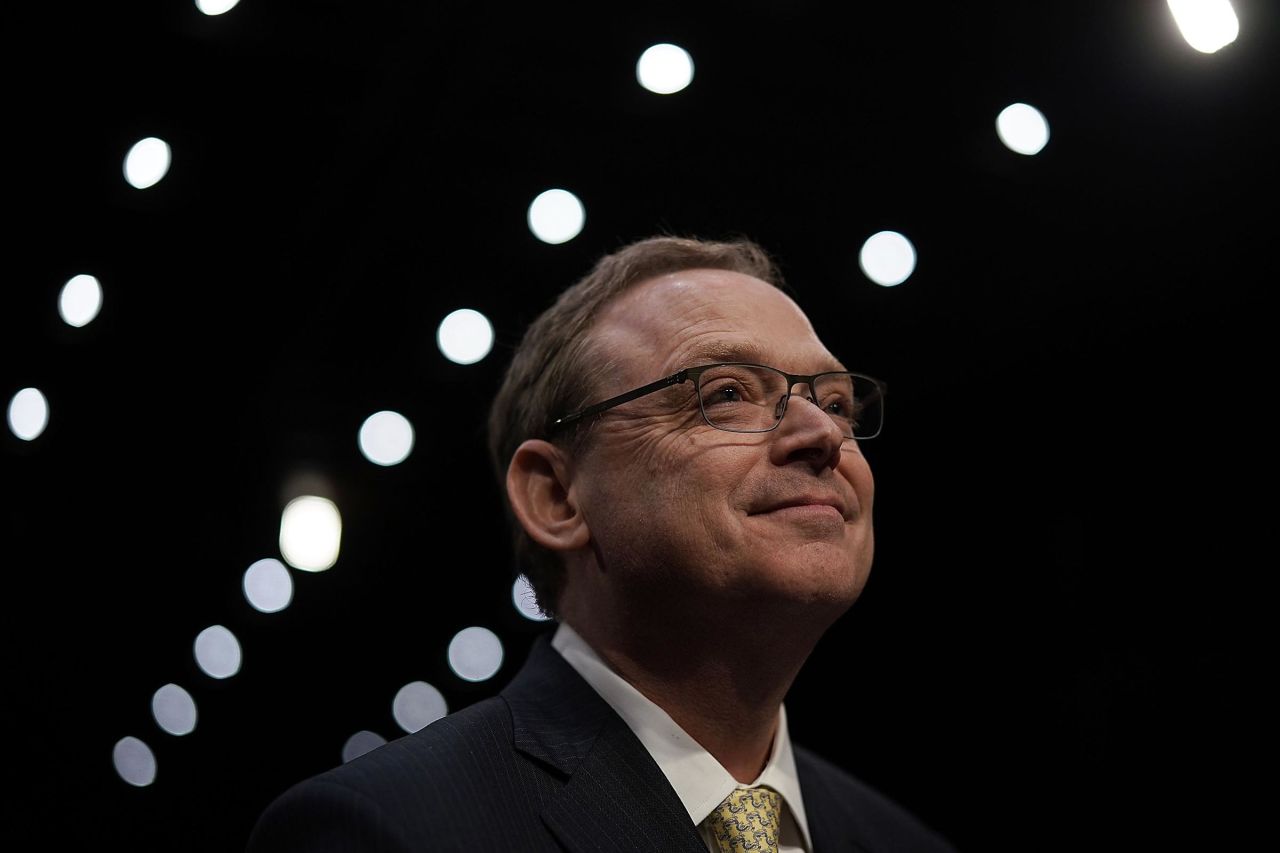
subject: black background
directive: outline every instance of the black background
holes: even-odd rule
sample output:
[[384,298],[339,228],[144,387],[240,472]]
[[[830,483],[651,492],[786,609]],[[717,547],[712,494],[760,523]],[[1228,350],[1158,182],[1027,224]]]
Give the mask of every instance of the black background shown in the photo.
[[[912,809],[964,850],[1128,849],[1162,843],[1232,845],[1262,801],[1243,780],[1260,747],[1250,654],[1258,645],[1273,465],[1267,445],[1273,315],[1277,17],[1268,3],[1236,1],[1241,37],[1213,56],[1188,48],[1163,3],[855,4],[790,3],[530,5],[248,1],[215,19],[184,3],[42,4],[6,11],[7,282],[0,290],[0,393],[37,385],[50,400],[51,424],[34,443],[3,434],[5,722],[8,832],[72,847],[206,851],[241,848],[259,811],[290,783],[339,763],[342,742],[358,728],[396,736],[390,698],[408,680],[435,683],[455,710],[494,693],[516,670],[539,631],[510,607],[511,556],[483,450],[484,408],[525,325],[603,252],[655,232],[755,239],[774,253],[825,343],[848,364],[889,382],[886,434],[863,446],[877,477],[877,564],[863,597],[820,643],[787,699],[793,734]],[[338,502],[344,521],[342,556],[328,573],[297,573],[294,605],[277,615],[253,612],[239,591],[244,568],[275,551],[280,509],[291,496],[318,488]],[[497,327],[495,352],[474,367],[448,363],[435,347],[435,324],[458,306],[482,310]],[[920,255],[916,274],[896,289],[871,285],[856,266],[862,240],[886,227],[908,234]],[[469,684],[450,674],[443,653],[454,632],[478,623],[502,636],[508,658],[493,681]],[[583,234],[559,247],[540,243],[524,225],[529,200],[548,187],[570,188],[587,207]],[[405,464],[383,469],[361,458],[354,437],[365,416],[388,407],[408,416],[418,441]],[[658,97],[635,84],[635,58],[661,40],[690,50],[697,76],[684,93]],[[1050,120],[1051,141],[1035,158],[1010,153],[994,135],[994,116],[1013,101],[1034,103]],[[189,654],[194,635],[213,622],[231,627],[245,648],[243,671],[222,683],[202,675]],[[119,167],[131,143],[154,134],[174,146],[169,176],[146,192],[125,185]],[[194,734],[174,739],[150,720],[151,692],[171,680],[193,692],[201,718]],[[65,326],[55,312],[60,285],[82,271],[103,281],[103,313],[83,330]],[[125,734],[144,738],[158,756],[156,784],[137,790],[115,776],[110,749]]]

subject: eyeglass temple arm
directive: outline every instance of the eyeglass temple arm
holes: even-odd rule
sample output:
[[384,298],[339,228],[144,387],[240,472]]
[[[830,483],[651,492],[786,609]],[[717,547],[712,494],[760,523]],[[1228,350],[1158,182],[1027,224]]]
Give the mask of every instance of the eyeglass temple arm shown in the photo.
[[592,416],[613,407],[669,386],[682,383],[689,378],[689,370],[685,369],[675,374],[658,380],[620,395],[592,405],[580,411],[552,421],[551,428],[555,429],[569,425],[587,417]]

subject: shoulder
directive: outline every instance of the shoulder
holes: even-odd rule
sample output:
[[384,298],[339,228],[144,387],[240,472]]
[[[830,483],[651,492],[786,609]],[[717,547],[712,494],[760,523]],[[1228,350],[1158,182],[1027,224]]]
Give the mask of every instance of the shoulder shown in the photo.
[[490,815],[495,792],[525,784],[528,774],[512,750],[511,717],[505,700],[494,696],[440,719],[416,733],[402,737],[347,763],[293,785],[267,808],[255,827],[248,846],[251,853],[297,850],[331,851],[348,850],[404,851],[417,849],[412,839],[442,838]]
[[438,794],[437,789],[455,788],[458,781],[474,774],[478,757],[482,752],[491,758],[511,749],[511,721],[506,702],[499,697],[492,697],[439,719],[415,733],[404,736],[314,778],[328,784],[346,787],[381,800],[394,793],[420,789],[423,794]]
[[829,833],[833,839],[856,836],[863,849],[874,851],[925,851],[932,853],[955,853],[953,845],[902,806],[842,768],[807,748],[793,744],[807,817],[813,834]]

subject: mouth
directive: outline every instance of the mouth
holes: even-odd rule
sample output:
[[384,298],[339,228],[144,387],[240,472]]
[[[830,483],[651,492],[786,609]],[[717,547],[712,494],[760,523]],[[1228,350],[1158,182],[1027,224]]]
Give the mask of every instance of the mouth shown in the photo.
[[783,512],[797,516],[830,517],[838,516],[842,521],[850,521],[852,516],[850,509],[838,497],[823,495],[806,495],[787,499],[770,505],[752,514],[767,514]]

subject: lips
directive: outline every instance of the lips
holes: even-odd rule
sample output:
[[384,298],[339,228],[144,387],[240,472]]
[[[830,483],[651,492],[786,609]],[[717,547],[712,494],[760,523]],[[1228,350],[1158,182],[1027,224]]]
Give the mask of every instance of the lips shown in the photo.
[[807,494],[790,497],[771,503],[752,514],[762,514],[793,507],[816,506],[827,506],[834,507],[846,521],[851,520],[851,513],[848,505],[837,496],[833,495],[813,494]]

